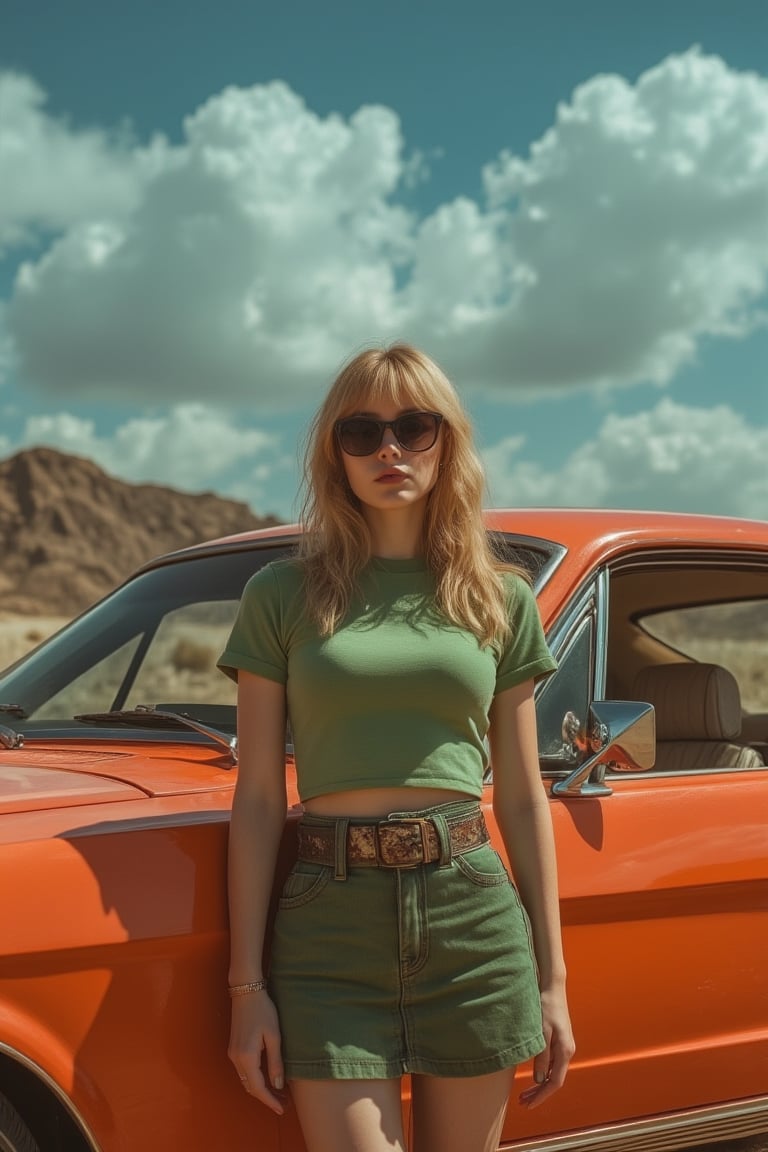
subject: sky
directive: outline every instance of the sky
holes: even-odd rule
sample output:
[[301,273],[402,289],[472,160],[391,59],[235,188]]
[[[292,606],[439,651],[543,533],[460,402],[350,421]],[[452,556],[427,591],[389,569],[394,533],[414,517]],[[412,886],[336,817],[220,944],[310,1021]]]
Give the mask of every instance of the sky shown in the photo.
[[218,492],[290,521],[297,515],[301,449],[310,419],[342,362],[363,348],[402,339],[421,346],[448,371],[472,417],[488,480],[488,505],[656,508],[765,518],[768,512],[768,7],[763,0],[578,0],[325,0],[151,2],[0,0],[0,458],[41,443],[88,458],[125,480]]

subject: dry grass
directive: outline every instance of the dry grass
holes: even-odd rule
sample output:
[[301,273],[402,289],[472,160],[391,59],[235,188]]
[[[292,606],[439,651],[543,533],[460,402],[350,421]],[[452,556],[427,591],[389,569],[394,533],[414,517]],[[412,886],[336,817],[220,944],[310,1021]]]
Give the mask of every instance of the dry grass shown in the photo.
[[171,661],[176,671],[204,672],[211,667],[217,654],[209,647],[187,637],[181,636],[176,644],[171,655]]
[[[231,625],[231,620],[209,625],[177,618],[160,630],[126,702],[128,708],[140,703],[202,703],[235,705],[237,687],[215,667],[215,660],[222,650]],[[106,659],[55,696],[38,713],[38,718],[74,715],[78,712],[108,710],[122,682],[133,653],[133,646],[129,645]],[[66,623],[64,618],[0,617],[0,669],[4,669]]]
[[768,712],[768,643],[764,640],[728,640],[695,638],[679,647],[697,661],[720,664],[733,673],[739,685],[743,708],[748,712]]
[[[222,650],[231,621],[227,612],[227,619],[218,624],[195,622],[194,628],[177,623],[169,627],[152,649],[140,675],[139,688],[142,701],[181,700],[215,703],[234,703],[234,689],[215,667],[216,656]],[[740,687],[743,707],[749,712],[768,712],[768,642],[760,636],[736,640],[675,633],[674,643],[695,660],[722,664],[735,675]],[[67,622],[67,617],[29,617],[9,616],[0,618],[0,670],[5,668],[33,648]],[[121,680],[121,667],[115,667],[115,687]]]
[[67,617],[42,617],[10,616],[0,618],[0,671],[5,668],[35,647],[45,639],[69,622]]

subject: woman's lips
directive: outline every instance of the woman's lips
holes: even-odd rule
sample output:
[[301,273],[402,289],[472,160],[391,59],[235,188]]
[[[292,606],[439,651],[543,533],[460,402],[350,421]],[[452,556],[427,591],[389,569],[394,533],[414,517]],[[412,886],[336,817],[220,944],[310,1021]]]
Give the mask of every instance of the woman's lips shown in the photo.
[[381,474],[376,480],[377,483],[389,484],[401,482],[408,478],[405,473],[390,471]]

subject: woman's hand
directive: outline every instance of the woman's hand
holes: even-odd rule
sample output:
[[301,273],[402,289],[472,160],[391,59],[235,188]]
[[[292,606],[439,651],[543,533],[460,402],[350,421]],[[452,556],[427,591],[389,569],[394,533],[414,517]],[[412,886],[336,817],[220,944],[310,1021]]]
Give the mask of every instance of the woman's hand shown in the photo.
[[[284,1108],[278,1093],[282,1092],[284,1085],[284,1070],[281,1053],[281,1040],[277,1012],[273,1003],[264,990],[253,994],[233,997],[231,1030],[228,1054],[246,1091],[279,1115],[283,1114]],[[264,1075],[262,1058],[264,1054],[268,1080]]]
[[541,992],[543,1026],[546,1048],[534,1058],[534,1084],[520,1095],[520,1103],[530,1108],[539,1106],[563,1085],[570,1061],[575,1051],[575,1045],[564,990]]

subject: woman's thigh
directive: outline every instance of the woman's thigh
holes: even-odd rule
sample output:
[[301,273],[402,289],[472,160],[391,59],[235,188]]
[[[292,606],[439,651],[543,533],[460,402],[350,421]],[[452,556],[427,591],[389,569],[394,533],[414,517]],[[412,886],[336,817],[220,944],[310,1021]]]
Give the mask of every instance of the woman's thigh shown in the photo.
[[290,1088],[308,1152],[405,1152],[406,1146],[403,1129],[400,1080],[396,1079],[362,1080],[311,1080],[291,1079]]
[[469,1077],[442,1077],[415,1075],[412,1079],[413,1123],[413,1140],[411,1152],[495,1152],[499,1143],[507,1104],[516,1069],[510,1068],[484,1075]]

